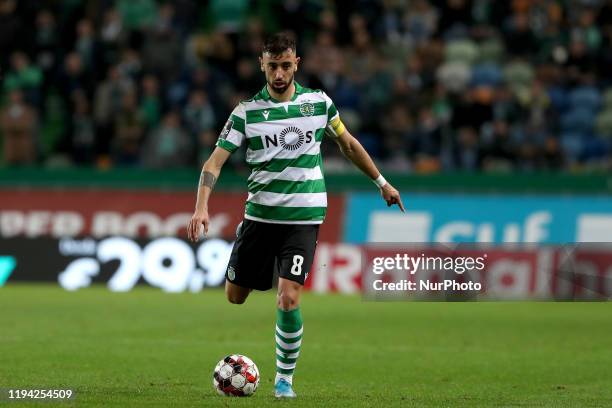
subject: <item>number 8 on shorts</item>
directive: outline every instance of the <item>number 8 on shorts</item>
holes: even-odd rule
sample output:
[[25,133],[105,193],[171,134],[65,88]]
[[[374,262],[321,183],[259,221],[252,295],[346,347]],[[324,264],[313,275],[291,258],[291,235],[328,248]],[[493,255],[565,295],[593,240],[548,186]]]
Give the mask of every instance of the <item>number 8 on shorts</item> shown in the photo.
[[290,273],[297,276],[301,275],[302,271],[302,266],[304,261],[304,257],[301,255],[294,255],[293,258],[293,263]]

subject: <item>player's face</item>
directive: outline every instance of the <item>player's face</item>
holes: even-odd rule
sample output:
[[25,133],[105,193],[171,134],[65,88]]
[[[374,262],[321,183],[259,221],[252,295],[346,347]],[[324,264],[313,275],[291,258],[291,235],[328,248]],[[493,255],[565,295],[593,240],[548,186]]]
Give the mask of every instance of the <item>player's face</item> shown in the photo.
[[292,82],[299,63],[300,58],[296,56],[293,50],[288,50],[279,55],[272,55],[268,53],[264,53],[260,59],[261,69],[265,74],[267,83],[273,91],[279,94],[283,94],[288,89]]

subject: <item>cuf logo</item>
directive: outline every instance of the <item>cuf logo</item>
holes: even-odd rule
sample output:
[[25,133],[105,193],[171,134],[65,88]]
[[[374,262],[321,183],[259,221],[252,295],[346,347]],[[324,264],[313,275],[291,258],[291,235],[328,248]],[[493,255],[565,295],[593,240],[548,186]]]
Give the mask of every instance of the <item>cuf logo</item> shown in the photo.
[[312,103],[306,102],[307,103],[302,103],[300,106],[300,113],[304,116],[312,116],[314,113],[314,106]]

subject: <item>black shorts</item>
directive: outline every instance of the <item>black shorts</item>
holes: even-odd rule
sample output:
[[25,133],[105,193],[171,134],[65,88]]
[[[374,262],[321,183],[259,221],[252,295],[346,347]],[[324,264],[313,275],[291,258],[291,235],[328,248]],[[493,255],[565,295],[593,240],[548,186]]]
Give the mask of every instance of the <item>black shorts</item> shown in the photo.
[[245,219],[240,229],[232,251],[226,272],[226,279],[237,285],[262,291],[272,288],[275,272],[280,277],[296,282],[303,285],[313,263],[319,229],[319,225],[277,224],[259,222]]

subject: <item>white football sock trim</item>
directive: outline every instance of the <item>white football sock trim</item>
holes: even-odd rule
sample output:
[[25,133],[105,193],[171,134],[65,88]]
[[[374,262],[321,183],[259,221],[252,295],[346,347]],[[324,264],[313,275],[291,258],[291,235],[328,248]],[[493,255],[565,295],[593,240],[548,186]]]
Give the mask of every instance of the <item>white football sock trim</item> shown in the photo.
[[294,332],[286,332],[280,329],[277,324],[276,329],[276,330],[278,333],[279,334],[285,338],[290,339],[295,338],[303,334],[303,325],[298,331]]
[[282,340],[277,334],[275,338],[277,344],[282,348],[288,350],[293,350],[298,349],[301,345],[302,340],[301,339],[294,343],[287,343]]

